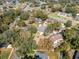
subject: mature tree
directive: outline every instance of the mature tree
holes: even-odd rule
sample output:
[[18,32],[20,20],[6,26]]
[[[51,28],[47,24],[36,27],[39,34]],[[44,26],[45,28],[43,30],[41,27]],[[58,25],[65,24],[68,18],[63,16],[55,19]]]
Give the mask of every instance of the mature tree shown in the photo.
[[64,30],[62,34],[63,34],[64,38],[66,41],[70,41],[74,38],[76,37],[76,31],[73,29],[67,29],[65,30]]
[[9,29],[9,25],[5,24],[3,24],[2,23],[1,28],[3,32]]
[[54,4],[51,8],[51,10],[52,12],[61,11],[63,6],[60,4]]
[[26,25],[24,21],[25,20],[19,20],[17,23],[18,26],[21,27],[25,27]]
[[27,12],[23,12],[22,14],[21,12],[20,19],[23,20],[27,20],[29,17],[29,13]]
[[14,21],[12,18],[5,16],[3,19],[3,23],[8,25]]
[[21,2],[19,3],[23,3],[27,1],[25,0],[19,0]]
[[35,19],[33,16],[30,16],[28,19],[29,24],[31,24],[35,22],[34,18]]
[[57,22],[52,23],[48,24],[47,29],[45,31],[45,35],[49,34],[50,33],[54,30],[58,30],[61,24]]
[[65,24],[66,27],[71,27],[72,25],[72,21],[68,20]]
[[75,17],[77,13],[77,10],[73,7],[71,7],[67,6],[66,8],[66,12],[69,13],[71,13],[73,17]]
[[53,2],[49,2],[48,4],[48,8],[52,8],[54,4]]
[[5,12],[2,12],[4,13],[0,15],[0,33],[2,33],[7,30],[9,29],[9,24],[14,22],[16,16],[15,15],[15,10],[13,9],[11,9]]
[[13,44],[16,40],[16,42],[18,41],[14,38],[18,37],[18,35],[17,31],[9,30],[6,31],[2,33],[0,38],[3,42],[4,44],[4,42],[7,43],[12,43]]
[[60,52],[64,55],[63,56],[62,59],[69,59],[68,52],[64,50]]
[[73,7],[76,9],[77,13],[79,13],[79,6],[77,5]]
[[4,0],[0,0],[0,4],[1,6],[4,2]]
[[28,30],[31,34],[35,34],[37,32],[37,28],[36,27],[32,25]]
[[79,24],[76,25],[72,27],[77,31],[78,34],[79,32]]
[[38,49],[45,50],[52,50],[53,48],[52,44],[54,43],[48,38],[43,38],[45,39],[40,39],[38,43]]
[[34,17],[39,18],[41,18],[43,21],[47,19],[48,15],[47,17],[47,13],[46,15],[43,11],[38,10],[34,13]]
[[13,44],[11,45],[15,48],[18,48],[17,53],[17,54],[23,56],[21,55],[25,55],[29,53],[32,53],[33,51],[36,47],[35,41],[33,39],[34,36],[32,35],[28,32],[23,30],[19,30],[15,29],[16,30],[9,30],[0,35],[0,43],[4,43],[2,42]]
[[47,7],[43,4],[41,7],[41,9],[45,9]]
[[76,26],[70,29],[65,29],[67,30],[63,31],[63,34],[64,38],[71,48],[72,49],[79,49],[78,46],[79,48],[79,25],[76,25]]
[[19,54],[25,55],[29,53],[33,53],[35,48],[36,48],[36,45],[34,40],[33,39],[34,36],[30,34],[29,36],[27,32],[26,34],[26,31],[24,31],[20,33],[20,42],[18,42],[20,46],[18,46],[19,48],[20,49],[16,52],[19,52]]
[[63,4],[64,3],[65,4],[70,3],[70,0],[59,0],[59,2]]
[[73,49],[79,49],[79,34],[75,37],[77,38],[75,38],[68,43],[70,43],[70,47]]
[[20,16],[21,12],[21,10],[19,8],[15,10],[15,14],[16,16]]
[[15,19],[16,15],[15,14],[15,10],[13,9],[11,9],[5,12],[4,13],[4,17],[7,16],[5,17],[10,17],[13,21]]

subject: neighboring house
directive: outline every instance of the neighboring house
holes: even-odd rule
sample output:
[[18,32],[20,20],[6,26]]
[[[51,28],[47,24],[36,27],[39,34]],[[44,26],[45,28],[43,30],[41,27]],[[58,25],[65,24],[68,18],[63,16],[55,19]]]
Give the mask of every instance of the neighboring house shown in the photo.
[[55,32],[53,33],[52,33],[48,36],[49,38],[53,43],[53,47],[55,48],[59,46],[63,41],[63,39],[62,35]]
[[68,17],[72,16],[71,13],[59,12],[58,14],[59,16]]

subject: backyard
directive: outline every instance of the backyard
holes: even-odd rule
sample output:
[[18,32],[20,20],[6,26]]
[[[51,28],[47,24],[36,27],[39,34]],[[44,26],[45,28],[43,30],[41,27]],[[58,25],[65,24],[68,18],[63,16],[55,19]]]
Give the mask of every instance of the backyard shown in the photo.
[[0,58],[3,59],[8,59],[9,56],[12,49],[2,49],[0,54]]

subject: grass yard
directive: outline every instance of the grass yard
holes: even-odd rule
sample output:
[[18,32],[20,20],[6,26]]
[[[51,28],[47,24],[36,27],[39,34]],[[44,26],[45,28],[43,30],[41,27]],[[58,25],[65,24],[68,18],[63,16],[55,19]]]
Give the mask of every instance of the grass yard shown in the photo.
[[62,16],[60,16],[59,17],[58,12],[55,12],[48,15],[48,17],[58,19],[66,18]]
[[67,19],[68,20],[73,18],[71,17],[67,17],[59,16],[58,13],[60,12],[55,12],[48,15],[49,18],[60,19]]
[[0,58],[3,59],[8,59],[10,53],[12,49],[4,49],[1,51]]
[[58,54],[56,52],[50,51],[48,53],[49,59],[59,59]]

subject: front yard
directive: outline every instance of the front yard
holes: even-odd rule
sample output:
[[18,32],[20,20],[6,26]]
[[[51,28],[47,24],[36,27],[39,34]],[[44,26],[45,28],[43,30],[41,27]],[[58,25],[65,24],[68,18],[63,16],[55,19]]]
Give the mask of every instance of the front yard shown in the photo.
[[59,12],[53,12],[55,13],[51,13],[47,16],[50,18],[57,19],[63,19],[68,20],[73,18],[71,17],[66,17],[58,15]]
[[3,59],[8,59],[9,56],[12,49],[2,49],[0,54],[0,58]]

